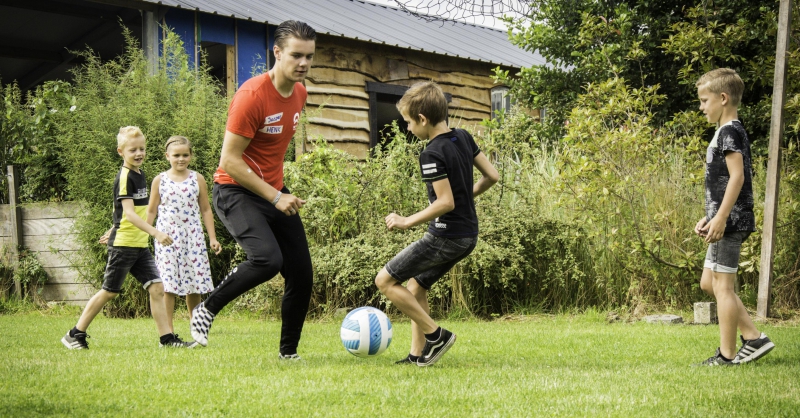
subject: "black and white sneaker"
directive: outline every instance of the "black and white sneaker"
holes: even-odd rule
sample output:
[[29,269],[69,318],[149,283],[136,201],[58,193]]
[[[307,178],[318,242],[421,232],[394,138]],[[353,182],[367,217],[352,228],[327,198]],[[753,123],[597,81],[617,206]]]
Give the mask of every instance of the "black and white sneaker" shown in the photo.
[[409,355],[402,359],[395,362],[394,364],[399,365],[413,364],[417,365],[418,356],[417,359],[412,359],[412,357],[410,353]]
[[418,360],[417,361],[417,365],[421,367],[429,366],[437,362],[449,349],[454,343],[456,339],[456,335],[442,327],[440,337],[434,341],[430,341],[426,339],[426,343]]
[[190,323],[191,334],[197,344],[204,346],[207,346],[208,342],[208,334],[211,326],[214,319],[215,315],[206,309],[203,302],[201,302],[193,309],[191,324]]
[[86,340],[89,336],[84,332],[76,332],[74,337],[70,335],[68,331],[65,336],[61,340],[62,344],[68,348],[72,350],[79,349],[90,349]]
[[751,362],[759,359],[771,351],[775,346],[773,342],[763,333],[761,333],[759,338],[751,340],[745,340],[741,335],[742,346],[738,352],[733,362],[740,363],[738,364]]
[[714,356],[710,357],[701,363],[695,364],[692,366],[736,366],[739,364],[734,362],[734,360],[728,360],[724,358],[721,354],[719,347],[716,351]]
[[289,354],[283,355],[285,354],[279,354],[279,360],[299,361],[301,358],[298,354],[294,353],[296,354]]
[[173,334],[173,338],[164,343],[160,343],[159,346],[161,347],[184,348],[192,348],[197,347],[198,343],[194,341],[190,341],[186,342],[179,338],[178,334]]

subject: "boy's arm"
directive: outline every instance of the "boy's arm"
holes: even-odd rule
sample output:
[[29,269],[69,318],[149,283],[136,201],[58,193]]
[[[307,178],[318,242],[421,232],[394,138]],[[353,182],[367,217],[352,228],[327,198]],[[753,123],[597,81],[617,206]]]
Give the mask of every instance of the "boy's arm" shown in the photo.
[[123,217],[136,227],[154,237],[162,245],[167,246],[173,244],[173,239],[163,232],[159,231],[151,225],[149,224],[136,213],[134,203],[132,198],[123,198],[121,202],[123,210]]
[[204,178],[201,174],[197,173],[199,192],[199,197],[198,197],[201,214],[203,222],[209,237],[209,243],[211,248],[215,254],[219,254],[222,248],[216,238],[214,222],[214,215],[208,200],[207,184]]
[[738,197],[744,182],[744,170],[743,157],[741,153],[732,151],[726,152],[725,157],[729,175],[729,179],[723,199],[717,212],[713,219],[709,220],[705,227],[700,230],[706,231],[706,243],[712,243],[720,240],[724,233],[728,217]]
[[499,180],[499,173],[484,154],[481,152],[473,159],[473,165],[481,172],[482,176],[473,186],[473,197],[478,196],[487,190]]
[[428,222],[453,210],[455,206],[453,195],[449,179],[445,178],[431,183],[438,198],[425,209],[408,217],[403,217],[393,212],[385,218],[386,224],[389,230],[395,229],[400,229],[404,230],[417,225]]
[[154,222],[157,216],[158,208],[160,204],[160,174],[153,179],[151,186],[151,192],[147,210],[147,217],[146,221],[148,225],[153,225]]

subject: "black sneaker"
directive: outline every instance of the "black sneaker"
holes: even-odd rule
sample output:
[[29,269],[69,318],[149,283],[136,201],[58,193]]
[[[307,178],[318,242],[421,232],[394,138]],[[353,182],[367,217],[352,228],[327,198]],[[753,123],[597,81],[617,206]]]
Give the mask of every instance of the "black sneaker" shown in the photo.
[[442,327],[439,339],[432,341],[427,340],[420,356],[416,364],[421,367],[429,366],[437,362],[449,349],[454,343],[456,339],[456,335]]
[[413,364],[417,364],[417,360],[415,360],[411,358],[411,354],[400,360],[395,362],[394,364],[398,365]]
[[203,302],[201,302],[193,309],[191,324],[190,323],[191,334],[197,344],[204,346],[207,346],[208,342],[208,334],[215,315],[206,309]]
[[761,333],[759,338],[751,340],[745,340],[741,335],[742,346],[733,361],[740,364],[755,361],[769,353],[775,346],[773,342],[763,333]]
[[72,350],[77,349],[89,349],[86,339],[90,337],[84,332],[76,332],[74,337],[70,336],[68,331],[65,336],[60,340],[67,348]]
[[734,362],[734,360],[727,360],[722,356],[719,348],[715,351],[715,355],[698,364],[694,364],[694,366],[736,366],[739,364]]
[[298,354],[294,353],[296,354],[289,354],[283,355],[285,354],[279,354],[279,360],[299,361],[301,358]]
[[162,347],[185,348],[193,348],[199,344],[197,342],[193,341],[186,342],[179,338],[178,334],[173,334],[173,338],[165,343],[160,343],[159,346]]

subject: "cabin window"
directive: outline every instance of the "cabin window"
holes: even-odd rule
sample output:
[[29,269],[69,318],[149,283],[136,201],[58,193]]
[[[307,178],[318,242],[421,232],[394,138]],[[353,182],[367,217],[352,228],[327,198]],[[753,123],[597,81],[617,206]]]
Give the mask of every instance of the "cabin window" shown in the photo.
[[[374,82],[367,82],[365,91],[369,93],[369,114],[370,136],[370,151],[379,143],[384,145],[391,140],[391,125],[393,121],[397,121],[398,127],[409,136],[410,134],[407,129],[407,124],[403,119],[396,107],[397,103],[408,89],[408,86],[390,84]],[[444,93],[448,103],[452,101],[452,95],[448,93]]]
[[511,110],[512,100],[511,96],[509,93],[509,88],[505,86],[500,86],[492,88],[491,93],[491,113],[493,119],[497,118],[498,111],[503,111],[507,113]]

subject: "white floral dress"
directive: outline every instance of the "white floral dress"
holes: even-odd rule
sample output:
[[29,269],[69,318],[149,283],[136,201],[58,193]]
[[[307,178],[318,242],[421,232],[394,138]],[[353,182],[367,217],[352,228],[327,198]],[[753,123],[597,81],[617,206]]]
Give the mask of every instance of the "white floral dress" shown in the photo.
[[196,172],[190,171],[188,178],[181,182],[172,181],[166,172],[161,173],[159,186],[160,200],[156,228],[172,237],[173,245],[163,246],[156,241],[155,246],[156,263],[162,279],[165,292],[183,296],[190,294],[204,294],[212,291],[213,287],[199,205],[199,188]]

